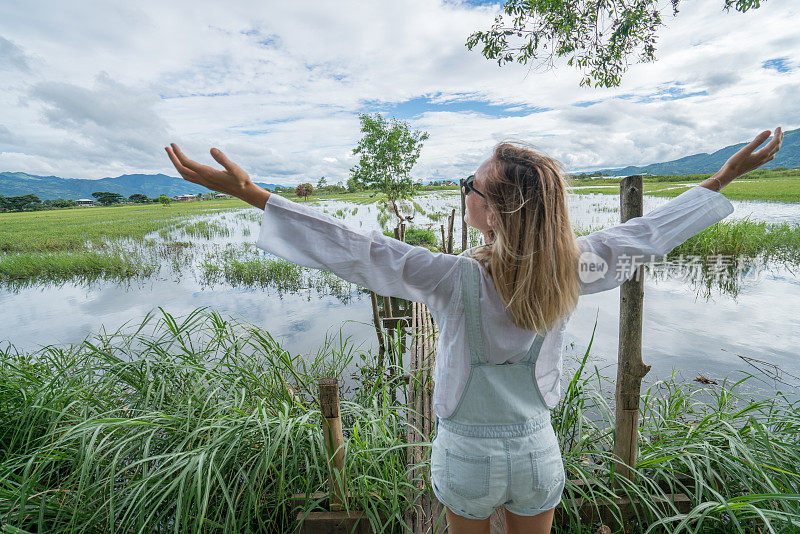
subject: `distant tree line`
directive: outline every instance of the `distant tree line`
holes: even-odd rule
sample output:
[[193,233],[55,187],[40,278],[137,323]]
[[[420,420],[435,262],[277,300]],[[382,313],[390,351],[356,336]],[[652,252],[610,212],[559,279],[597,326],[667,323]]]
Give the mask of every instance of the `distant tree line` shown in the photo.
[[[6,196],[0,195],[0,211],[16,212],[27,211],[34,211],[52,209],[76,207],[81,204],[74,200],[61,198],[41,200],[37,195],[32,194],[17,196]],[[91,194],[99,204],[106,206],[125,203],[147,203],[158,202],[165,203],[163,199],[167,199],[166,204],[168,204],[170,199],[163,194],[158,198],[150,198],[143,194],[137,193],[130,195],[127,199],[121,194],[109,192],[96,192]],[[208,194],[208,198],[213,198],[213,194]]]
[[268,190],[281,194],[294,194],[297,196],[306,196],[298,193],[298,187],[304,186],[303,191],[308,191],[308,187],[311,188],[308,196],[315,194],[336,194],[353,193],[371,189],[357,179],[351,178],[346,181],[340,181],[334,184],[329,184],[326,177],[322,176],[317,181],[316,186],[309,182],[304,183],[297,186],[276,186]]

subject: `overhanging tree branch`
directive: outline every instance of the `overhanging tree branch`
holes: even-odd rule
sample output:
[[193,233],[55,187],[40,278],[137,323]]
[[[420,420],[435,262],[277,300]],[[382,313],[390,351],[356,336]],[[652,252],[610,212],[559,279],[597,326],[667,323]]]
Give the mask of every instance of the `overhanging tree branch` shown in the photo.
[[[619,86],[622,74],[629,68],[628,58],[638,52],[638,62],[655,61],[656,32],[663,23],[658,0],[507,0],[489,30],[475,32],[469,36],[466,45],[470,51],[480,44],[482,53],[488,59],[496,60],[500,66],[510,62],[525,64],[532,60],[543,59],[552,65],[555,57],[568,57],[567,64],[582,70],[584,75],[579,86],[589,85],[607,87]],[[740,12],[761,7],[762,0],[723,0],[723,9],[729,11],[731,7]],[[677,16],[679,0],[671,0],[672,16]]]

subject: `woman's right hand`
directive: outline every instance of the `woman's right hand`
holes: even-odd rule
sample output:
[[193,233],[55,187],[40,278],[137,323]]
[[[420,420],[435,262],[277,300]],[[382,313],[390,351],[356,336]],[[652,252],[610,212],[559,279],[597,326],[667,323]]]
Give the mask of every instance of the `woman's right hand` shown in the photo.
[[753,152],[756,148],[768,138],[770,134],[769,130],[760,133],[752,142],[745,146],[727,160],[720,171],[720,174],[724,175],[730,181],[738,177],[759,167],[765,163],[774,159],[776,153],[779,151],[783,137],[782,127],[778,127],[772,140],[760,150]]
[[166,152],[179,174],[186,180],[212,190],[239,197],[252,187],[252,183],[248,174],[237,165],[229,160],[221,151],[215,148],[211,149],[211,156],[226,169],[222,172],[209,166],[200,164],[186,157],[175,143],[171,143],[170,147],[165,147]]

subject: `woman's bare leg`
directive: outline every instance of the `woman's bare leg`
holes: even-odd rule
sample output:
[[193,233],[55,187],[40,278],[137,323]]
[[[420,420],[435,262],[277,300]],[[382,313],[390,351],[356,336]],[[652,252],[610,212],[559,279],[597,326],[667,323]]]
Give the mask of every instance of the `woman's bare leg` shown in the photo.
[[521,516],[506,510],[506,534],[548,534],[551,532],[555,508],[534,516]]
[[448,529],[451,534],[490,534],[490,519],[488,518],[483,520],[469,519],[453,513],[449,508],[445,507],[448,524]]

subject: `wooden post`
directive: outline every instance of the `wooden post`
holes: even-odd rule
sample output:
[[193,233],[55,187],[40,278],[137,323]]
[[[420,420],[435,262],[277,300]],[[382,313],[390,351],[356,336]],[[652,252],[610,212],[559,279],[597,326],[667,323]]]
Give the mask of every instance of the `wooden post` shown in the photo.
[[385,296],[383,297],[384,309],[384,316],[387,317],[393,317],[391,301],[389,297]]
[[441,231],[442,243],[442,251],[447,254],[447,243],[445,231],[445,227],[442,223],[440,226]]
[[[632,468],[636,466],[637,452],[639,409],[642,379],[651,367],[643,363],[642,358],[643,268],[641,264],[633,276],[622,284],[620,295],[619,348],[618,357],[618,369],[616,385],[616,411],[614,452],[618,459],[615,463],[615,487],[620,488],[620,481],[616,477],[632,478]],[[642,216],[643,206],[643,182],[641,174],[624,178],[620,182],[620,195],[621,221],[624,222],[633,217]],[[608,266],[610,270],[618,266]]]
[[329,499],[331,511],[342,511],[345,497],[344,454],[342,424],[339,403],[339,393],[338,378],[323,378],[318,380],[320,406],[322,415],[322,430],[327,454],[329,478]]
[[449,254],[453,254],[453,249],[454,243],[453,243],[455,212],[455,208],[453,208],[449,217],[448,218],[448,230],[447,251]]
[[370,291],[371,300],[372,304],[373,318],[374,323],[379,344],[379,366],[383,368],[384,356],[386,351],[386,347],[381,327],[377,297],[376,292]]
[[467,250],[467,240],[468,234],[467,225],[465,219],[465,197],[463,188],[460,189],[461,208],[462,230],[462,251]]

